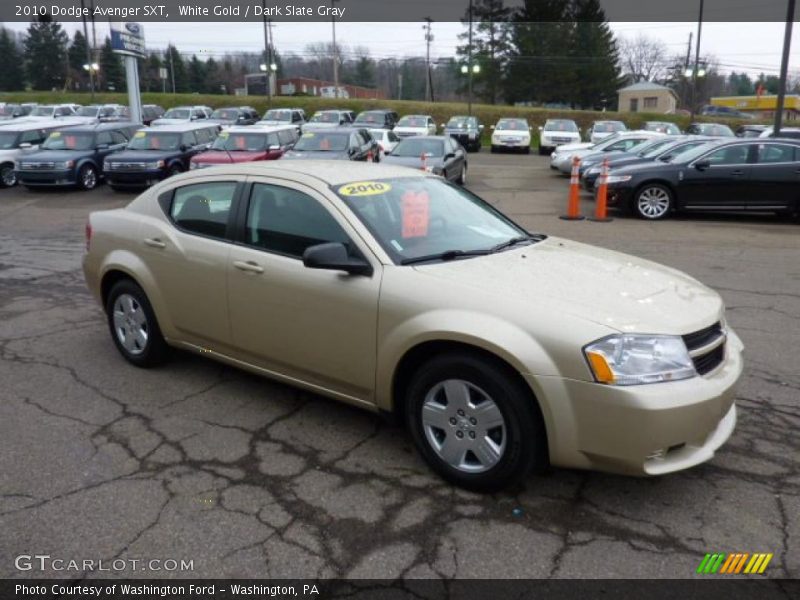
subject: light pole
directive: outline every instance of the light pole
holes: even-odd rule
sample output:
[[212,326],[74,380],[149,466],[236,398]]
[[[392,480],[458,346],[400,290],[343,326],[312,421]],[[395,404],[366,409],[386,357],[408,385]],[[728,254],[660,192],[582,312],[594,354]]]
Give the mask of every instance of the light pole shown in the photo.
[[94,62],[88,62],[83,65],[83,69],[87,71],[89,75],[90,80],[91,92],[91,102],[94,103],[94,80],[95,74],[99,71],[100,67],[98,63]]
[[785,34],[780,74],[779,87],[774,124],[774,135],[778,138],[782,126],[783,114],[787,80],[789,56],[791,44],[792,32],[795,10],[795,0],[788,0],[787,11],[787,18],[785,26]]
[[422,27],[425,31],[426,51],[426,84],[425,101],[432,101],[431,71],[430,62],[430,45],[434,38],[431,32],[431,26],[432,20],[429,16],[425,18],[426,24]]
[[700,47],[704,9],[704,0],[700,0],[696,48],[694,65],[694,69],[692,75],[692,86],[690,114],[690,122],[694,119],[696,108],[697,96],[697,80],[700,75],[699,72],[699,63]]
[[[472,90],[473,86],[472,59],[472,48],[473,26],[473,0],[469,0],[468,17],[469,21],[468,40],[468,64],[467,68],[468,76],[468,115],[472,117]],[[462,74],[464,71],[464,67],[462,67]]]
[[[273,75],[277,70],[277,63],[271,62],[267,64],[263,63],[259,65],[260,70],[265,73],[266,83],[267,87],[271,88],[271,82]],[[270,89],[268,99],[268,106],[272,107],[271,106],[272,93]]]
[[266,0],[262,0],[263,31],[264,41],[264,59],[267,63],[261,65],[262,69],[265,73],[266,80],[265,81],[265,94],[268,95],[268,107],[271,106],[271,100],[272,92],[270,82],[270,74],[267,70],[266,65],[272,64],[271,51],[269,42],[266,5]]
[[95,88],[94,83],[94,74],[93,70],[88,68],[88,66],[97,63],[93,63],[91,53],[88,35],[88,30],[86,18],[86,10],[84,4],[84,0],[81,0],[81,10],[82,14],[83,30],[86,46],[86,64],[84,64],[84,69],[88,70],[89,74],[90,92],[91,96],[90,96],[92,104],[94,101]]
[[[333,66],[334,88],[334,97],[339,98],[339,86],[338,63],[338,51],[336,43],[336,37],[335,20],[336,18],[332,10],[332,33],[333,55]],[[340,0],[330,0],[330,5],[332,9],[335,2]]]

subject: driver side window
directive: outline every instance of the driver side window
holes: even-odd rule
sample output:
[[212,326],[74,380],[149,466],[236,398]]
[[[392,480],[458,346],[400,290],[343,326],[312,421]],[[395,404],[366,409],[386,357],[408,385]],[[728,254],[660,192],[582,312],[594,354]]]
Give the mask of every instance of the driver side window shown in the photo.
[[734,165],[747,163],[747,157],[750,146],[739,145],[722,148],[710,154],[705,158],[713,165]]

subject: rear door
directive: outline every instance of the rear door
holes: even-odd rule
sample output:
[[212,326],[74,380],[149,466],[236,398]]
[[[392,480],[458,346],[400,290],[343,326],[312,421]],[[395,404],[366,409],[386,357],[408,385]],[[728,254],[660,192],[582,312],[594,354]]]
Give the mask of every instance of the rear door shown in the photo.
[[756,145],[755,160],[752,169],[750,191],[746,203],[748,210],[784,210],[793,208],[800,199],[800,146],[772,141]]
[[[751,195],[750,186],[750,177],[752,170],[750,157],[755,145],[737,144],[722,147],[712,151],[699,158],[685,168],[681,176],[678,203],[680,208],[704,210],[745,210],[747,198]],[[700,169],[696,168],[697,163],[709,162],[709,166]]]

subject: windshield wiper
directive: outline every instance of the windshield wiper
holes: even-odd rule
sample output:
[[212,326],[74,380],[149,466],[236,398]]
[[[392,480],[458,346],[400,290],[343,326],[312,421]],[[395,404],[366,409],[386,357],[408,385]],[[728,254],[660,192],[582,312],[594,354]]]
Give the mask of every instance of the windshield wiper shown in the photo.
[[406,265],[432,261],[436,260],[447,261],[453,260],[457,258],[461,258],[488,255],[491,251],[489,250],[472,250],[468,251],[455,249],[438,253],[416,257],[404,259],[399,263],[402,265]]
[[544,236],[537,234],[529,234],[524,236],[517,236],[495,246],[488,250],[489,253],[495,253],[525,242],[535,243],[543,240]]

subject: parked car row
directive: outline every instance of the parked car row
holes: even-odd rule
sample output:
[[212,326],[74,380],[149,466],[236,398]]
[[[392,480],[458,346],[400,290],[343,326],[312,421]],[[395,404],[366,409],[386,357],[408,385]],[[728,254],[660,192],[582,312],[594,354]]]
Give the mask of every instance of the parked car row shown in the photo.
[[617,133],[596,144],[575,144],[563,146],[551,155],[551,167],[565,174],[570,173],[574,158],[580,159],[579,175],[583,188],[594,192],[598,189],[603,162],[607,161],[607,205],[647,220],[664,219],[679,211],[744,211],[771,212],[788,215],[800,213],[800,131],[782,130],[781,137],[775,137],[771,128],[759,129],[756,138],[748,129],[744,130],[749,137],[736,138],[728,127],[722,136],[716,125],[695,128],[689,135],[667,136],[662,133],[645,131]]

